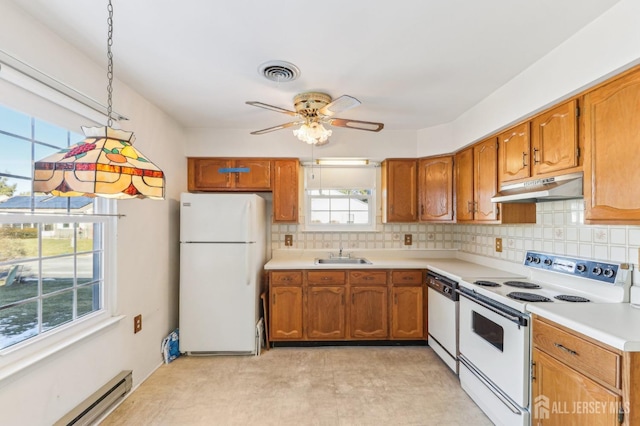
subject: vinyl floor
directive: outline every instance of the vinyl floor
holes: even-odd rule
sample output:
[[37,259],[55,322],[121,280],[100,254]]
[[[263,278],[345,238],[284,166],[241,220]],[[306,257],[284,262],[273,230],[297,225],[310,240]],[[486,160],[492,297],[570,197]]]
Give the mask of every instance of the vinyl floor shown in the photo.
[[102,426],[119,425],[407,425],[458,425],[471,426],[492,424],[460,387],[458,379],[427,346],[423,346],[343,346],[335,347],[273,348],[259,356],[183,356],[157,370],[102,422]]

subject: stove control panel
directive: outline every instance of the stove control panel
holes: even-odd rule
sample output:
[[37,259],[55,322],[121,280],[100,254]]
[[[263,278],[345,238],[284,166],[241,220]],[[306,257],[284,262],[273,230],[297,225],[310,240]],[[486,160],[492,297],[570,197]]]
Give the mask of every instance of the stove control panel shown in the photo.
[[611,263],[559,256],[537,252],[528,251],[525,256],[524,265],[529,267],[561,273],[590,279],[613,284],[616,283],[616,279],[619,271],[620,265]]

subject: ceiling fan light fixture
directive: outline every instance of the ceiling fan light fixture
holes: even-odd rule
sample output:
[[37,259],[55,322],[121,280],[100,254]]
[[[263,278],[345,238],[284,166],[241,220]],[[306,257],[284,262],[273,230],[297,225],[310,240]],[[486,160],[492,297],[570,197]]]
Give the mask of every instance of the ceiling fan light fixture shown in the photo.
[[293,133],[299,140],[312,145],[321,145],[327,142],[329,137],[332,135],[332,131],[325,128],[321,123],[316,122],[312,122],[307,124],[303,124],[299,129],[294,129]]

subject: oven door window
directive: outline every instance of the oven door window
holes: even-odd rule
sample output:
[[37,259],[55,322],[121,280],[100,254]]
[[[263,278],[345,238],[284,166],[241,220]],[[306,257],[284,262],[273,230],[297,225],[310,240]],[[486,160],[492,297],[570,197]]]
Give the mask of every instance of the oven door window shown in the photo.
[[480,314],[472,310],[472,329],[474,333],[502,352],[504,349],[504,331],[503,327]]

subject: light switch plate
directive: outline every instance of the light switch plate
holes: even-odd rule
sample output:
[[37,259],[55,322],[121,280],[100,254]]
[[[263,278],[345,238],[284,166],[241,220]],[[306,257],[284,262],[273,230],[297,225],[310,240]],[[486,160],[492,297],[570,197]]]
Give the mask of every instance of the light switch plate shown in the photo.
[[404,245],[412,245],[412,234],[405,234],[404,237]]
[[293,242],[293,236],[291,234],[287,234],[286,233],[284,243],[285,241],[285,246],[292,246]]

